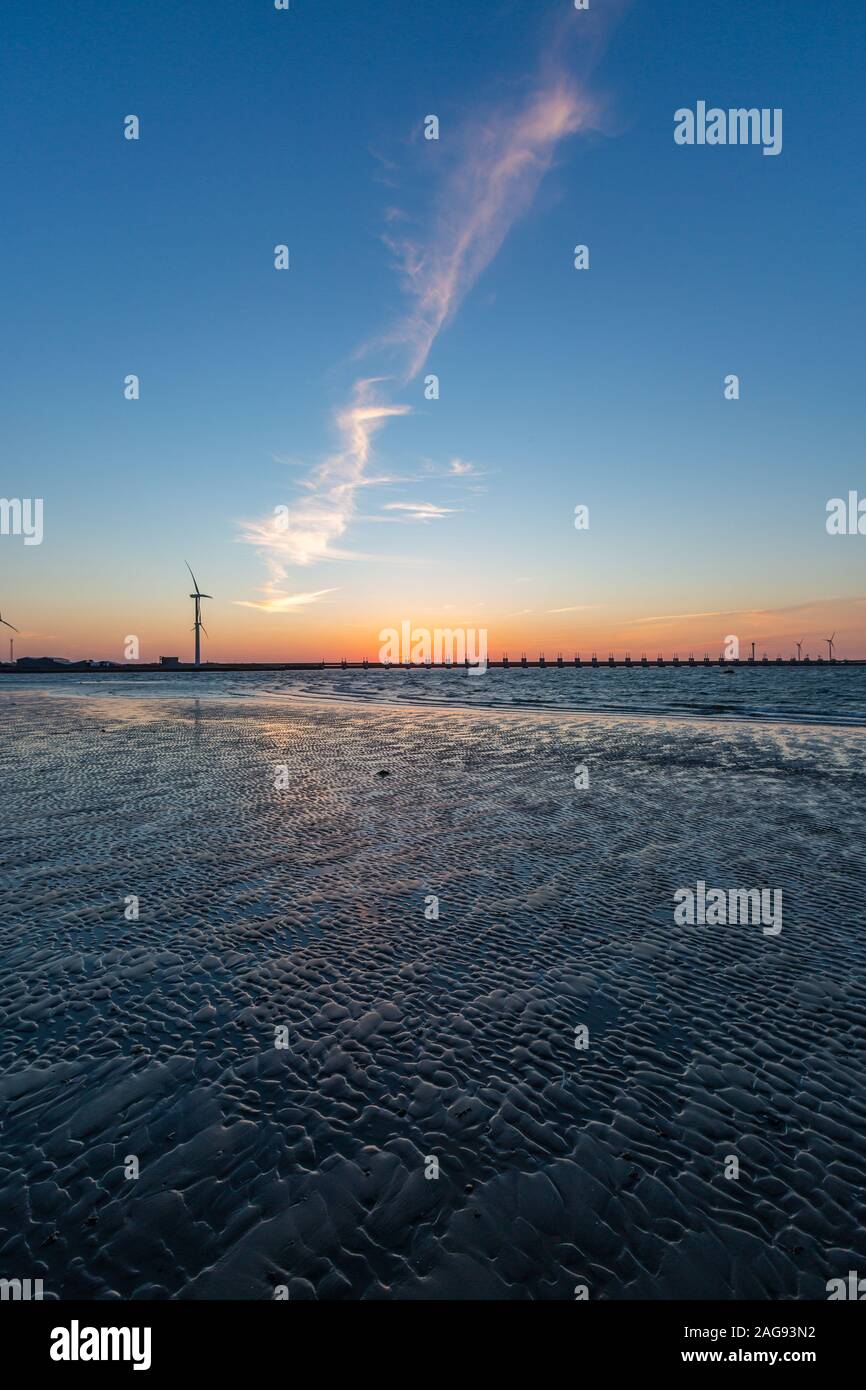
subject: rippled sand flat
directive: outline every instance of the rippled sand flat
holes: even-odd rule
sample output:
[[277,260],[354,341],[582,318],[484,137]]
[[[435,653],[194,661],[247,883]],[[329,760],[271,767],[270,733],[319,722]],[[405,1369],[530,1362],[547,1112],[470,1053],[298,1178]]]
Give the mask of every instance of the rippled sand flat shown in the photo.
[[[0,1277],[42,1278],[52,1296],[267,1298],[282,1284],[293,1298],[570,1298],[585,1283],[591,1298],[823,1298],[827,1280],[866,1267],[866,1096],[864,1092],[864,748],[863,731],[613,717],[305,704],[46,696],[13,691],[0,699],[2,794],[0,921]],[[752,926],[676,927],[672,894],[700,879],[713,886],[782,888],[785,926],[777,939]],[[739,1157],[740,1180],[724,1179],[725,1156]],[[140,898],[140,920],[124,920],[127,896]],[[576,764],[589,767],[590,788],[574,789]],[[575,1050],[576,1025],[589,1026],[589,1050]],[[429,894],[440,898],[439,920],[424,918]],[[274,789],[276,765],[288,766],[288,789]],[[140,1178],[124,1178],[127,1155],[138,1156]],[[288,1027],[289,1047],[275,1048],[275,1027]],[[426,1159],[438,1159],[440,1178],[425,1179]]]

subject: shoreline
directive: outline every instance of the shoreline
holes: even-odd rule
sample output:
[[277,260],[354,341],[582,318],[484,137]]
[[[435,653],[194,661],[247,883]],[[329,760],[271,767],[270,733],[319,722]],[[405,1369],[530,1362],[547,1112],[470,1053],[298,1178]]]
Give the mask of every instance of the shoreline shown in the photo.
[[19,698],[30,695],[45,698],[78,699],[88,705],[92,702],[134,701],[146,707],[152,702],[167,704],[206,700],[209,706],[219,704],[234,708],[246,702],[261,710],[270,706],[277,710],[345,707],[354,710],[422,713],[511,717],[537,716],[547,718],[632,720],[718,727],[723,730],[740,724],[750,728],[781,728],[807,731],[840,729],[849,732],[866,731],[866,718],[848,718],[844,716],[810,715],[804,712],[788,716],[780,712],[765,714],[736,711],[644,709],[622,706],[567,706],[533,701],[520,704],[421,698],[386,698],[377,693],[366,696],[330,691],[315,692],[307,690],[229,692],[151,691],[146,694],[130,690],[102,692],[34,687],[14,691],[0,687],[0,698],[14,694]]
[[[140,674],[170,676],[178,674],[201,675],[235,673],[339,671],[472,671],[475,664],[470,662],[435,663],[431,662],[322,661],[309,663],[179,663],[175,664],[147,663],[125,664],[74,662],[62,665],[35,661],[32,665],[22,666],[0,661],[0,676],[47,675],[135,676]],[[623,659],[610,657],[602,659],[530,659],[486,661],[484,670],[543,670],[547,671],[620,669],[641,670],[681,670],[770,669],[788,671],[792,669],[829,669],[866,666],[866,658],[802,659],[777,657],[756,659],[693,658]]]

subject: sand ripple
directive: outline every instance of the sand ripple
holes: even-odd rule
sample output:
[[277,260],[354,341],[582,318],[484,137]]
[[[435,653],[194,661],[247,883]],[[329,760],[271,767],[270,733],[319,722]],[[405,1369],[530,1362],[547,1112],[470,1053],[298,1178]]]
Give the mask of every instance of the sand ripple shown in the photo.
[[[552,715],[362,708],[20,697],[3,699],[0,937],[0,1275],[40,1278],[59,1297],[269,1297],[283,1283],[293,1298],[571,1298],[578,1282],[601,1298],[824,1298],[826,1280],[866,1266],[866,1097],[864,1091],[863,733]],[[681,928],[672,923],[672,893],[700,878],[715,884],[783,888],[786,923],[778,940],[749,927]],[[575,764],[590,767],[590,790],[573,789]],[[140,920],[124,920],[124,898],[139,895]],[[273,788],[276,763],[289,766],[289,790]],[[726,1155],[739,1156],[740,1180],[723,1178]],[[589,1026],[590,1049],[574,1049],[574,1027]],[[439,895],[440,919],[424,919],[426,895]],[[123,1176],[129,1154],[141,1161],[138,1180]],[[288,1027],[289,1048],[274,1047],[275,1026]],[[439,1180],[424,1178],[428,1156],[440,1162]]]

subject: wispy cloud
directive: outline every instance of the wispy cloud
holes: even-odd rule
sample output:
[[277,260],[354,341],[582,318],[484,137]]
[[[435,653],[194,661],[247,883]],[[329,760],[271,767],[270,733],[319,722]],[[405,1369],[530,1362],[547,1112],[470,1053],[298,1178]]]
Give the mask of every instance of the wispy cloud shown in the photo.
[[710,611],[659,615],[655,615],[634,619],[634,624],[642,624],[679,621],[686,619],[732,616],[737,612],[743,612],[747,610],[708,610]]
[[824,598],[807,600],[800,603],[772,608],[753,607],[678,613],[637,618],[631,620],[634,625],[651,623],[676,622],[686,619],[696,619],[712,617],[757,619],[783,615],[795,615],[807,616],[825,609],[835,609],[840,606],[866,602],[866,597],[856,596],[836,596]]
[[[777,641],[821,641],[836,628],[839,641],[847,640],[851,632],[862,633],[862,607],[866,598],[860,595],[820,597],[778,607],[751,607],[657,615],[631,619],[622,629],[623,633],[651,624],[670,631],[676,623],[697,622],[703,625],[697,630],[706,634],[710,619],[718,635],[734,633],[762,642]],[[707,635],[698,640],[710,640]]]
[[273,614],[291,612],[319,601],[327,595],[339,591],[334,588],[327,588],[322,590],[288,595],[279,592],[274,588],[264,590],[269,596],[260,601],[244,600],[236,600],[235,605],[246,607]]
[[574,605],[554,608],[546,610],[547,613],[554,614],[583,611],[589,611],[598,609],[607,606],[603,604],[588,604],[586,605]]
[[[562,140],[592,123],[592,106],[575,84],[548,71],[529,98],[516,105],[513,101],[476,118],[454,137],[452,166],[435,199],[427,237],[422,242],[397,235],[404,216],[394,205],[386,217],[391,228],[385,239],[397,259],[408,306],[385,335],[359,350],[367,354],[375,345],[398,347],[400,378],[405,384],[420,372],[441,329],[451,321],[471,287],[494,258],[515,222],[527,212]],[[338,546],[355,514],[356,492],[372,483],[366,472],[375,435],[389,419],[410,413],[407,405],[384,403],[383,378],[357,381],[349,404],[338,413],[335,424],[341,441],[337,452],[316,467],[302,484],[307,494],[290,512],[288,526],[273,518],[245,523],[240,539],[260,549],[268,565],[274,587],[285,579],[289,565],[306,566],[326,560],[356,558]],[[442,519],[454,510],[429,504],[390,503],[386,510],[403,511],[414,521]],[[455,457],[448,472],[453,477],[469,476],[476,471],[472,464]],[[393,182],[394,166],[378,154],[384,180]]]
[[407,520],[424,522],[434,520],[442,519],[447,516],[457,513],[460,509],[445,507],[427,502],[392,502],[384,504],[383,510],[404,512]]
[[287,523],[280,515],[244,523],[241,539],[257,547],[265,557],[274,583],[285,580],[289,565],[304,567],[325,559],[352,558],[349,554],[339,549],[336,544],[344,534],[354,513],[357,489],[366,482],[365,471],[370,458],[373,436],[391,418],[408,414],[409,406],[383,404],[375,400],[377,381],[361,380],[355,384],[352,402],[339,413],[336,421],[341,447],[314,469],[308,480],[307,494],[290,508]]
[[467,293],[498,252],[515,222],[527,212],[563,138],[591,125],[594,112],[588,100],[565,79],[560,78],[536,91],[518,111],[500,108],[470,124],[461,135],[459,156],[434,214],[432,234],[423,242],[389,235],[384,238],[397,259],[411,306],[381,341],[403,345],[406,353],[405,380],[410,380],[420,372],[441,329],[452,319]]

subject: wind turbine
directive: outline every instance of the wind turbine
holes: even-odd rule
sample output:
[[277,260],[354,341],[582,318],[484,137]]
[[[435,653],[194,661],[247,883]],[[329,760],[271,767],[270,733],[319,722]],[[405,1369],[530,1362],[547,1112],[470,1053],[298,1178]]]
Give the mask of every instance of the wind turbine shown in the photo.
[[[19,630],[13,626],[13,625],[2,618],[2,614],[0,614],[0,624],[4,625],[10,628],[11,631],[18,633]],[[10,664],[13,664],[14,639],[10,639]]]
[[831,637],[823,639],[828,643],[829,653],[829,660],[832,661],[833,659],[833,650],[835,635],[835,630]]
[[205,630],[205,635],[208,635],[202,624],[200,602],[202,598],[212,598],[212,596],[202,593],[188,562],[185,562],[192,578],[195,592],[190,595],[194,600],[195,604],[194,630],[195,634],[195,665],[200,666],[200,632]]
[[797,648],[798,656],[798,662],[801,661],[801,655],[802,641],[796,641],[795,644]]

